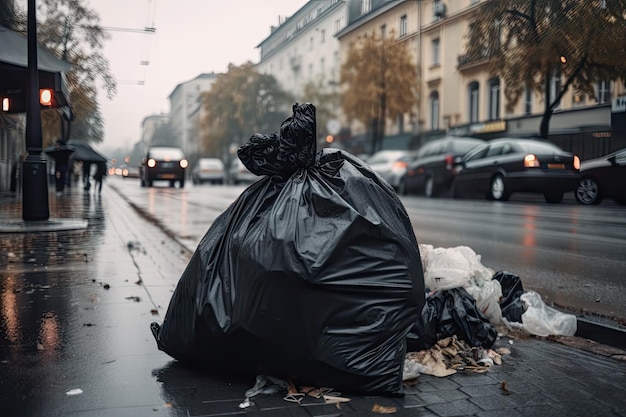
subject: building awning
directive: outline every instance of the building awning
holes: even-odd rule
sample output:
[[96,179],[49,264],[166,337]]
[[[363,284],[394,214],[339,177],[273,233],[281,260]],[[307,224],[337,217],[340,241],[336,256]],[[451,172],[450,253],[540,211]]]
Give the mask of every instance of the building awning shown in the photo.
[[[26,36],[0,25],[0,96],[11,97],[13,104],[8,113],[18,113],[26,111],[26,93],[28,85],[28,44]],[[72,68],[71,64],[58,58],[44,47],[38,45],[37,63],[39,76],[39,89],[52,89],[54,93],[53,107],[69,107],[69,95],[64,74]]]

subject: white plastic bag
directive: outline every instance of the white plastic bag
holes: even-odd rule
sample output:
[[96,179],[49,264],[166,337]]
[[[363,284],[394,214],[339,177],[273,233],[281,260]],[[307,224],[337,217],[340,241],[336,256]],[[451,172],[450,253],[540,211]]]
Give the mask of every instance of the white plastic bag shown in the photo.
[[464,287],[471,279],[486,280],[492,279],[493,271],[483,266],[480,262],[480,256],[475,253],[472,249],[466,246],[462,246],[447,248],[439,247],[435,249],[432,245],[420,244],[420,253],[422,260],[426,287],[433,291]]
[[551,335],[572,336],[576,333],[577,327],[577,320],[575,315],[563,313],[553,308],[546,306],[539,294],[533,291],[527,291],[519,297],[525,303],[527,307],[526,311],[522,314],[522,327],[527,333],[543,337]]
[[481,280],[471,279],[464,287],[468,292],[475,299],[477,307],[493,325],[499,325],[502,321],[502,312],[499,301],[502,296],[502,289],[499,281],[491,279],[492,280]]

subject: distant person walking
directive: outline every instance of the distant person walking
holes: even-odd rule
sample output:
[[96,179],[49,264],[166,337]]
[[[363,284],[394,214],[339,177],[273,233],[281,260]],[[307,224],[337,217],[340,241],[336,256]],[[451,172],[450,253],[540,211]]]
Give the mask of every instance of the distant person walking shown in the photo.
[[83,175],[84,190],[89,191],[91,186],[90,176],[91,174],[91,162],[87,161],[83,161],[83,167],[82,165]]
[[52,154],[55,161],[55,186],[57,195],[61,195],[64,190],[66,183],[66,178],[69,167],[69,161],[71,153],[67,148],[64,142],[58,139],[55,143],[55,152]]
[[103,180],[104,176],[106,176],[106,163],[104,162],[99,162],[97,163],[96,164],[96,169],[95,173],[93,177],[95,182],[94,187],[95,185],[94,191],[97,191],[97,193],[101,193]]

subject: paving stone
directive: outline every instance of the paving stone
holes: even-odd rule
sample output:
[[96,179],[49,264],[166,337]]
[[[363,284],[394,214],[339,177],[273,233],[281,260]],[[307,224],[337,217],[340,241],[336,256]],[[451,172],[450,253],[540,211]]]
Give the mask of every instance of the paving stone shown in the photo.
[[469,399],[471,402],[479,406],[483,410],[509,410],[513,407],[513,403],[507,399],[505,395],[490,395],[488,396],[475,396]]
[[473,415],[481,411],[479,407],[468,400],[460,400],[443,403],[428,405],[426,408],[432,411],[439,416],[445,417],[458,416],[468,416]]

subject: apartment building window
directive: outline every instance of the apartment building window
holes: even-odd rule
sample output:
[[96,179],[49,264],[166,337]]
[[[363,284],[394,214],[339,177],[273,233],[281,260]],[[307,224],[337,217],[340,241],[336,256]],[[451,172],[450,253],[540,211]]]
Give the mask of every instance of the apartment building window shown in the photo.
[[478,122],[479,118],[479,82],[473,82],[468,85],[469,107],[469,122],[474,123]]
[[611,98],[610,80],[602,80],[597,83],[596,88],[596,100],[598,104],[609,102]]
[[431,126],[431,130],[434,131],[439,130],[439,96],[437,91],[435,91],[430,94],[430,100]]
[[524,114],[527,115],[531,115],[533,110],[533,91],[530,87],[526,87],[524,94]]
[[432,49],[432,66],[436,66],[440,65],[440,38],[436,38],[431,41]]
[[386,34],[386,25],[384,24],[380,26],[381,36],[383,38],[385,38]]
[[498,120],[500,117],[500,82],[499,78],[494,78],[489,81],[489,120]]
[[335,20],[334,25],[334,29],[335,33],[338,33],[342,28],[342,18]]
[[443,17],[442,13],[445,7],[441,2],[440,0],[433,0],[433,9],[432,7],[433,13],[433,20],[436,21],[441,20]]
[[404,15],[400,17],[400,22],[399,35],[400,37],[405,36],[407,35],[408,31],[408,22],[407,17],[408,16]]
[[362,0],[361,3],[361,14],[364,15],[370,12],[372,8],[372,0]]
[[470,5],[472,5],[477,3],[481,0],[470,0]]
[[320,43],[325,43],[326,32],[325,29],[322,29],[320,32]]

